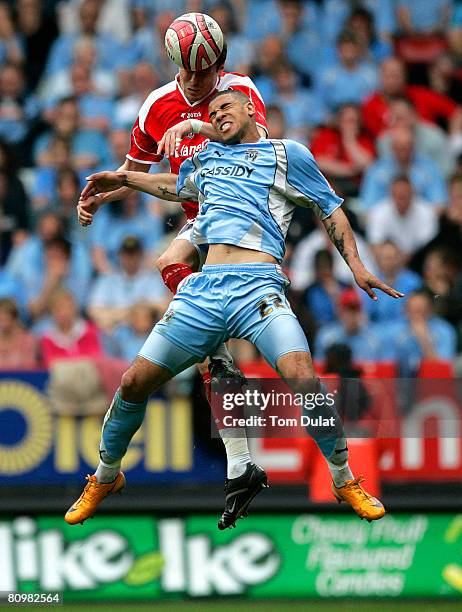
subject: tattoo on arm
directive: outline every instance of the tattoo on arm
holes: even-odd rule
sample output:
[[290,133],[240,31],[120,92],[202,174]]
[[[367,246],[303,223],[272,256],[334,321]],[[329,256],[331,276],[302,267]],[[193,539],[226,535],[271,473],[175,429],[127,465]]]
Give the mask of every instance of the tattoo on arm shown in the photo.
[[159,192],[163,195],[177,196],[177,194],[168,190],[167,188],[160,186],[158,188]]
[[330,239],[340,254],[344,259],[347,264],[348,262],[348,256],[345,250],[345,235],[343,231],[339,237],[336,233],[337,229],[337,225],[335,221],[331,221],[326,228]]

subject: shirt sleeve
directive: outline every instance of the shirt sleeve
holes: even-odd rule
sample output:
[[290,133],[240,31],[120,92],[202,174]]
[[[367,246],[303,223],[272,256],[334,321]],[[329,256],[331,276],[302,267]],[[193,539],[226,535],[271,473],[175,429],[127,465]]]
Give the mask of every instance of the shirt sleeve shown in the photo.
[[312,208],[317,216],[322,220],[330,216],[344,201],[333,190],[319,168],[310,151],[304,146],[294,141],[284,141],[287,158],[286,187],[286,196],[297,205]]
[[148,164],[159,162],[162,160],[163,156],[157,154],[157,142],[147,133],[143,132],[139,124],[139,119],[137,118],[133,126],[131,134],[131,147],[126,157],[131,160],[139,163]]
[[178,195],[183,198],[187,198],[194,201],[198,201],[198,197],[200,191],[196,184],[195,179],[196,167],[195,163],[196,155],[192,158],[188,158],[181,164],[177,181],[176,190]]

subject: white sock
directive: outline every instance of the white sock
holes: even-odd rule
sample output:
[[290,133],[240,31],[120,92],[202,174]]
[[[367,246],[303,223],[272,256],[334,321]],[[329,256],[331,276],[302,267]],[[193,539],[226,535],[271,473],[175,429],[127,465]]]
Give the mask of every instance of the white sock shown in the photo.
[[343,487],[347,480],[352,480],[354,477],[349,466],[348,461],[342,464],[335,464],[328,461],[329,469],[334,483],[336,487]]
[[225,446],[227,457],[227,475],[228,479],[236,478],[242,475],[246,469],[247,463],[251,462],[251,459],[248,447],[245,429],[243,428],[227,428],[219,430],[222,439]]
[[234,360],[233,359],[230,353],[227,348],[226,344],[222,343],[218,348],[214,355],[210,358],[214,360],[216,359],[220,360],[226,363],[230,363]]
[[121,459],[115,462],[110,464],[105,463],[100,459],[98,466],[95,473],[96,477],[98,483],[102,483],[106,484],[114,481],[120,471],[121,463]]

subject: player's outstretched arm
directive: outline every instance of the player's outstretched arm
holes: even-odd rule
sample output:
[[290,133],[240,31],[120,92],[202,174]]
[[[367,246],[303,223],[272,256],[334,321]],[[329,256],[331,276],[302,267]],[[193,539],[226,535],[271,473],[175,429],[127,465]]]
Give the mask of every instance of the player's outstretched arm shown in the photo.
[[176,188],[177,175],[170,173],[149,174],[144,172],[122,171],[114,172],[99,172],[88,176],[86,180],[92,183],[95,193],[100,193],[111,192],[122,187],[126,187],[143,192],[148,193],[161,199],[181,202],[184,199],[177,195]]
[[378,299],[376,293],[372,290],[375,288],[380,290],[394,298],[400,298],[405,295],[389,286],[373,275],[370,271],[366,269],[361,260],[358,252],[355,238],[350,224],[342,209],[338,207],[330,216],[322,221],[326,229],[330,239],[352,271],[357,285],[362,289],[374,300]]
[[177,201],[183,201],[183,198],[179,197],[176,192],[176,183],[177,175],[168,173],[160,174],[148,174],[144,172],[120,171],[103,172],[95,173],[87,177],[86,181],[91,185],[87,193],[87,197],[79,200],[77,207],[78,220],[83,227],[91,225],[94,216],[103,203],[104,193],[112,193],[125,187],[134,190],[146,192],[164,200]]

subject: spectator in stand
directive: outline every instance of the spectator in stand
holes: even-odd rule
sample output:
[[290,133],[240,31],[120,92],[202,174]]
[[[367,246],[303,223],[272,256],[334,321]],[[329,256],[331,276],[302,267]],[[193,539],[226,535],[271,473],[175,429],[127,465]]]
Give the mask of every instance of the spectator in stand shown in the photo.
[[32,212],[34,218],[49,206],[57,196],[57,178],[60,171],[71,166],[72,161],[70,141],[62,136],[56,135],[49,142],[44,158],[44,165],[35,168],[33,181],[31,190],[32,196]]
[[359,104],[376,89],[378,82],[376,66],[361,61],[361,49],[355,36],[349,31],[344,31],[339,36],[337,40],[338,63],[321,71],[318,81],[319,92],[322,100],[329,110],[335,111],[344,103],[353,103]]
[[[89,74],[91,79],[92,84],[96,84],[97,88],[97,93],[103,96],[113,96],[116,92],[118,83],[116,76],[113,71],[104,70],[99,67],[97,47],[93,39],[84,37],[77,42],[74,48],[73,61],[72,66],[78,66]],[[65,68],[46,79],[41,89],[41,96],[47,105],[51,105],[60,99],[73,95],[78,95],[79,83],[75,81],[76,77],[72,78],[72,69]]]
[[[125,43],[129,38],[131,34],[130,5],[134,3],[132,0],[99,0],[97,18],[95,28],[98,35],[109,35],[121,43]],[[81,10],[82,0],[67,0],[66,4],[60,8],[60,28],[62,33],[75,33],[82,30],[82,25],[80,21],[79,16]],[[158,5],[158,0],[154,3]]]
[[319,10],[315,3],[308,3],[297,0],[280,0],[278,4],[280,19],[276,32],[281,32],[285,43],[288,60],[303,77],[313,82],[319,67],[319,51],[321,47],[321,40],[318,26],[319,22]]
[[80,128],[104,132],[108,130],[113,112],[113,102],[111,98],[106,95],[101,95],[98,90],[92,77],[90,68],[82,65],[76,62],[70,67],[71,89],[70,94],[76,98],[78,102],[80,121]]
[[420,154],[434,161],[438,166],[443,175],[446,177],[450,174],[453,166],[453,160],[448,153],[449,145],[448,135],[439,127],[433,124],[419,120],[413,103],[407,97],[398,97],[390,102],[389,111],[389,119],[390,129],[383,132],[376,142],[378,152],[381,158],[391,156],[392,152],[391,139],[392,141],[391,129],[398,127],[402,127],[413,131],[416,151]]
[[[45,264],[45,246],[50,241],[62,238],[65,233],[65,226],[63,217],[56,211],[46,209],[38,218],[34,233],[27,236],[20,243],[16,244],[11,252],[7,262],[7,268],[13,277],[25,287],[31,287],[36,288],[37,281],[43,278],[43,271]],[[73,239],[72,244],[72,249],[70,267],[70,275],[74,280],[76,286],[87,286],[92,274],[91,260],[87,246],[80,241]]]
[[23,319],[26,319],[26,298],[24,288],[19,280],[14,277],[6,268],[5,266],[0,266],[0,299],[11,299],[17,306]]
[[109,134],[109,140],[111,160],[110,167],[120,167],[126,160],[126,153],[129,147],[131,133],[128,129],[113,129]]
[[452,176],[449,182],[449,204],[443,211],[439,218],[439,224],[437,232],[433,239],[416,252],[412,260],[412,267],[419,272],[422,272],[423,259],[429,251],[437,247],[443,247],[449,249],[454,253],[458,254],[462,253],[462,174],[459,173]]
[[41,78],[51,46],[58,35],[58,29],[55,15],[54,6],[49,3],[38,0],[15,0],[14,4],[19,36],[24,57],[28,59],[24,64],[24,68],[28,91],[35,89]]
[[164,41],[165,33],[169,25],[179,14],[172,11],[169,6],[169,10],[166,10],[157,12],[153,19],[149,19],[147,24],[136,31],[125,47],[122,59],[122,63],[124,67],[128,68],[140,63],[148,63],[153,66],[158,74],[161,82],[165,83],[173,79],[177,71],[176,67],[168,58],[164,50]]
[[78,309],[73,294],[61,289],[53,292],[50,296],[50,305],[51,321],[49,327],[41,336],[41,348],[44,365],[48,368],[55,361],[59,359],[91,357],[98,357],[102,355],[101,344],[97,330],[93,324],[79,317]]
[[254,54],[254,45],[244,36],[239,31],[237,20],[237,15],[233,11],[230,4],[226,2],[218,2],[213,6],[209,12],[210,16],[217,21],[226,39],[228,47],[228,52],[226,62],[226,70],[237,72],[248,75]]
[[92,38],[97,46],[99,60],[101,69],[110,70],[114,70],[119,66],[122,59],[122,47],[118,41],[113,37],[112,33],[99,33],[97,29],[98,20],[102,4],[97,0],[83,0],[80,6],[78,23],[80,32],[74,33],[61,33],[58,38],[54,41],[49,54],[46,69],[46,75],[49,76],[55,74],[61,70],[69,68],[72,62],[75,46],[82,37]]
[[0,220],[0,230],[1,234],[0,249],[0,265],[4,264],[12,247],[17,232],[26,232],[29,228],[29,203],[22,182],[14,175],[10,175],[6,169],[0,169],[0,209],[1,213]]
[[377,245],[389,240],[393,241],[408,258],[416,251],[431,240],[436,235],[438,224],[438,217],[436,209],[428,203],[416,197],[412,184],[406,175],[399,175],[391,183],[389,198],[381,201],[369,211],[367,223],[367,234],[368,242],[372,245]]
[[26,94],[24,75],[22,70],[18,65],[11,63],[6,63],[0,69],[0,138],[16,147],[23,158],[26,159],[26,151],[23,150],[26,140],[36,121],[38,116],[38,106],[34,97]]
[[440,34],[444,35],[447,29],[451,14],[452,4],[451,0],[436,0],[415,2],[415,0],[397,0],[396,5],[396,13],[399,29],[402,33],[407,35],[424,34]]
[[14,25],[9,5],[3,1],[0,5],[0,65],[5,63],[20,64],[24,61],[24,56],[19,37]]
[[[47,241],[44,246],[44,266],[34,274],[28,274],[23,277],[27,297],[30,316],[35,322],[44,323],[43,317],[49,313],[51,298],[57,289],[65,289],[72,293],[77,304],[82,308],[86,303],[86,298],[88,287],[88,270],[73,270],[71,264],[71,256],[72,250],[71,243],[62,237],[58,236]],[[79,262],[82,268],[87,266]]]
[[458,104],[462,104],[462,94],[461,90],[462,86],[461,75],[457,74],[455,62],[449,53],[442,53],[435,58],[428,67],[428,86],[434,91],[442,95],[447,96],[453,100]]
[[371,11],[359,5],[358,7],[353,9],[345,25],[355,36],[361,51],[360,54],[364,61],[375,62],[381,62],[392,54],[392,48],[389,37],[379,38],[375,31],[374,17]]
[[[323,40],[333,44],[337,36],[344,27],[349,17],[352,3],[341,0],[323,0],[323,15],[322,22]],[[380,40],[386,42],[390,42],[396,27],[396,23],[393,5],[395,0],[363,0],[359,8],[361,9],[366,8],[373,16],[373,22],[378,34]]]
[[347,288],[346,284],[338,281],[334,274],[332,253],[328,250],[322,249],[315,254],[314,265],[315,281],[306,289],[305,296],[305,304],[311,312],[316,322],[319,326],[335,322],[337,319],[337,305],[339,295]]
[[281,37],[276,35],[270,35],[263,39],[260,44],[255,58],[259,58],[252,67],[250,75],[264,100],[270,100],[276,92],[275,84],[272,77],[274,68],[280,64],[287,64],[287,60],[284,43]]
[[457,2],[454,8],[452,16],[450,28],[446,36],[447,41],[449,44],[449,51],[458,71],[459,79],[461,75],[462,59],[462,3]]
[[267,116],[267,123],[269,138],[274,139],[281,139],[286,138],[287,130],[287,124],[283,110],[279,106],[271,104],[266,106]]
[[338,302],[338,322],[333,323],[323,326],[316,337],[315,348],[315,357],[320,360],[324,359],[327,351],[332,345],[340,343],[349,347],[352,352],[353,361],[381,361],[384,356],[384,348],[379,334],[367,324],[365,314],[362,308],[361,299],[355,290],[351,288],[347,288],[340,294]]
[[395,127],[390,131],[391,155],[378,158],[366,171],[361,188],[360,197],[362,208],[366,212],[372,209],[387,196],[393,179],[399,175],[407,175],[412,183],[415,193],[420,197],[436,207],[442,207],[447,201],[447,190],[443,175],[432,160],[423,156],[416,149],[415,136],[411,128]]
[[273,69],[273,79],[276,87],[274,96],[271,99],[272,103],[277,105],[283,110],[287,127],[288,137],[295,139],[302,143],[306,142],[310,129],[324,122],[326,116],[326,112],[321,100],[314,91],[303,87],[297,75],[290,65],[286,64],[280,64]]
[[444,247],[437,247],[429,251],[424,259],[423,268],[423,276],[425,287],[435,296],[434,303],[434,313],[445,319],[457,328],[461,321],[462,297],[462,285],[460,276],[461,268],[461,263],[460,252],[456,252]]
[[34,161],[39,166],[48,166],[52,165],[49,152],[49,143],[57,136],[66,139],[70,142],[72,159],[72,164],[76,170],[81,170],[84,175],[87,171],[101,165],[109,163],[109,154],[107,142],[104,136],[96,130],[80,129],[80,123],[81,119],[76,98],[71,97],[60,100],[56,107],[47,113],[48,120],[52,127],[37,139],[34,146]]
[[112,356],[122,358],[129,362],[133,361],[152,330],[155,324],[159,319],[159,311],[152,304],[140,302],[131,306],[124,321],[114,329],[112,336],[112,341],[114,348]]
[[414,291],[408,298],[405,310],[406,316],[404,320],[399,321],[388,330],[387,337],[391,357],[396,360],[402,377],[414,377],[418,371],[422,359],[431,360],[437,359],[446,360],[454,359],[456,352],[456,334],[452,326],[445,320],[435,316],[433,305],[433,295],[426,290]]
[[126,236],[119,249],[119,256],[120,268],[113,273],[102,275],[96,279],[92,288],[88,304],[88,312],[100,329],[110,330],[116,325],[124,322],[131,307],[138,302],[145,302],[155,306],[163,305],[167,297],[165,288],[158,274],[143,269],[144,255],[142,243],[139,239],[133,236]]
[[[113,121],[113,125],[118,129],[130,130],[138,115],[141,106],[151,92],[159,87],[160,83],[158,75],[151,64],[147,62],[140,62],[133,67],[130,83],[130,91],[124,96],[115,102],[115,107]],[[127,151],[127,144],[125,146]]]
[[347,104],[339,109],[335,127],[321,127],[316,130],[311,141],[310,149],[322,171],[329,179],[334,181],[344,195],[357,195],[361,176],[374,159],[374,144],[362,128],[360,111],[357,105]]
[[14,300],[7,298],[0,298],[0,370],[8,370],[12,371],[16,370],[33,369],[37,368],[39,364],[38,353],[38,342],[35,336],[26,330],[20,321],[18,307]]
[[163,232],[162,222],[154,216],[148,208],[142,205],[142,201],[138,192],[133,191],[124,200],[111,202],[105,205],[99,212],[90,229],[90,239],[92,246],[92,254],[94,269],[100,274],[112,272],[117,264],[117,255],[125,237],[130,236],[138,238],[141,242],[146,255],[146,260],[151,268],[154,254],[154,249]]
[[373,323],[386,324],[394,322],[403,317],[405,302],[409,293],[418,289],[422,286],[422,280],[420,276],[405,266],[405,255],[394,242],[388,240],[375,246],[375,253],[377,265],[377,277],[394,287],[399,291],[405,294],[404,299],[396,300],[387,295],[381,296],[379,300],[375,301],[370,300],[367,296],[364,296],[363,302],[370,321]]
[[[323,226],[319,227],[319,223],[317,228],[298,242],[294,250],[289,272],[292,284],[292,288],[297,291],[304,291],[311,283],[315,282],[314,271],[314,260],[316,252],[323,249],[326,249],[333,253],[334,274],[337,279],[347,285],[351,285],[354,279],[349,268],[342,257],[333,246]],[[376,267],[375,261],[370,248],[364,238],[359,234],[355,232],[355,237],[360,257],[367,269],[374,271]]]
[[[51,204],[50,209],[58,214],[62,222],[62,230],[64,234],[75,247],[79,243],[88,243],[88,232],[79,224],[76,213],[76,202],[78,202],[81,187],[78,175],[71,167],[61,169],[58,173],[56,183],[56,197]],[[87,261],[90,265],[92,261]]]
[[448,127],[450,132],[455,132],[459,131],[461,112],[453,100],[426,87],[418,85],[408,85],[404,63],[396,57],[392,57],[385,60],[381,66],[381,85],[380,89],[367,98],[363,105],[363,117],[364,125],[373,137],[379,136],[383,131],[389,127],[389,103],[398,96],[405,96],[412,101],[420,118],[433,124],[443,124]]

